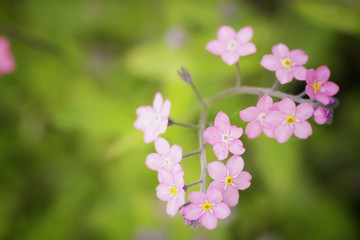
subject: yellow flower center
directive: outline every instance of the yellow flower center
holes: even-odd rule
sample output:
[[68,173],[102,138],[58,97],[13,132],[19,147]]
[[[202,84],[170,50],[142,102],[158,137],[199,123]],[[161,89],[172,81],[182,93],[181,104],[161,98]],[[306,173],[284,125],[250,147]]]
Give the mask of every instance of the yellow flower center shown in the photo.
[[320,85],[316,82],[315,81],[312,85],[313,89],[317,92],[320,91]]
[[174,195],[178,194],[177,193],[177,188],[174,186],[172,186],[170,190],[170,193]]
[[285,59],[283,59],[282,62],[282,66],[285,67],[290,68],[292,63],[291,64],[291,60],[287,58]]
[[286,118],[286,122],[291,124],[295,122],[295,120],[294,116],[287,116]]
[[225,178],[225,183],[228,185],[232,184],[233,180],[234,179],[230,176],[227,176],[226,180]]
[[203,204],[203,209],[207,211],[211,210],[212,209],[212,205],[209,203],[207,202]]

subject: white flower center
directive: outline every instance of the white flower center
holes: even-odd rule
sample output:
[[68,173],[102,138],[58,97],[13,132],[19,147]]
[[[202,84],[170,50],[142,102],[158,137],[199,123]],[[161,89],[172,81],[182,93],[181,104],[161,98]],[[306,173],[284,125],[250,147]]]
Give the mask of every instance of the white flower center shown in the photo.
[[258,118],[261,124],[263,124],[264,120],[266,116],[266,113],[260,113],[258,116]]
[[158,114],[156,114],[154,120],[156,124],[160,123],[161,119],[160,115]]
[[170,167],[172,162],[171,161],[169,157],[164,157],[163,160],[163,166]]
[[227,45],[227,50],[232,51],[238,47],[238,43],[237,42],[233,40],[233,41],[228,42]]
[[231,140],[230,136],[229,135],[225,133],[225,134],[222,135],[221,140],[225,143],[226,143],[230,140]]

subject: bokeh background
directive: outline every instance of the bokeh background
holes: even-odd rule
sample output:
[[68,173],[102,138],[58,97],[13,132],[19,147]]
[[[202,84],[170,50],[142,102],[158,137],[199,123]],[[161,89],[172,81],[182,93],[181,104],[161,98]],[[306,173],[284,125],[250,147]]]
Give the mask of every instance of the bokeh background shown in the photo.
[[[245,1],[225,0],[179,0],[175,1],[153,0],[116,1],[112,0],[0,0],[0,35],[10,38],[17,68],[14,74],[0,76],[0,239],[16,240],[113,239],[246,239],[270,240],[291,239],[360,239],[360,152],[359,148],[360,124],[360,2],[356,0],[249,0]],[[146,168],[144,163],[146,155],[154,151],[153,144],[143,144],[143,134],[132,126],[136,118],[135,109],[142,105],[151,105],[155,94],[159,91],[172,102],[171,117],[178,121],[196,124],[198,120],[198,103],[190,87],[181,82],[176,72],[182,66],[187,67],[193,75],[195,83],[204,98],[235,85],[235,66],[229,66],[205,50],[206,43],[215,38],[217,29],[222,25],[229,25],[237,29],[249,25],[254,28],[253,41],[257,47],[257,53],[240,59],[240,65],[244,85],[271,87],[276,76],[259,65],[262,55],[271,53],[271,46],[281,42],[287,44],[290,49],[301,48],[309,55],[309,61],[305,66],[312,69],[326,64],[332,72],[330,80],[340,85],[341,89],[337,96],[340,102],[331,125],[318,126],[311,120],[314,134],[308,140],[300,140],[294,137],[284,145],[263,136],[253,140],[242,137],[246,150],[244,155],[245,167],[253,176],[252,187],[240,193],[240,204],[232,210],[231,218],[220,221],[215,231],[187,228],[179,215],[173,218],[166,215],[164,202],[159,201],[154,193],[157,182],[156,173]],[[220,109],[229,115],[232,123],[244,127],[238,116],[239,111],[256,103],[258,97],[241,95],[228,98],[213,105],[210,112],[210,121]],[[173,126],[163,135],[170,143],[182,146],[185,153],[197,150],[197,132]],[[186,183],[197,181],[200,171],[198,156],[183,159]],[[305,83],[297,81],[279,88],[290,93],[302,92]],[[209,147],[208,161],[216,160]]]

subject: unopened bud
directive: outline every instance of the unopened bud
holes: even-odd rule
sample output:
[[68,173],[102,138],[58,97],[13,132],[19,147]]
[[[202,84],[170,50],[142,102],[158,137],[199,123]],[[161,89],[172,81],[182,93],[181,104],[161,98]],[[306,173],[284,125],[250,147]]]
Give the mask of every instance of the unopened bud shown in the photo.
[[179,71],[178,69],[178,72],[177,72],[180,77],[185,83],[190,84],[193,82],[192,76],[191,75],[187,69],[183,67],[181,67]]

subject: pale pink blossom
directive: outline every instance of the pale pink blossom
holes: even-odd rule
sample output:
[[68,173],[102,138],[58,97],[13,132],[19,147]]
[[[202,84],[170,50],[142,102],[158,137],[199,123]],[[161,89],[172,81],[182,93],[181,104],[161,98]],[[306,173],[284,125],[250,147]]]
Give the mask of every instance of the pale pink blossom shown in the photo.
[[10,49],[10,43],[7,38],[3,37],[0,37],[0,76],[2,75],[11,73],[15,70],[16,66],[15,62]]
[[178,168],[179,163],[182,159],[182,149],[179,145],[174,145],[170,147],[168,141],[163,138],[160,137],[155,140],[155,148],[157,153],[150,153],[146,158],[146,162],[145,162],[147,166],[148,167],[153,170],[159,171],[163,169],[169,170],[171,172],[175,172]]
[[170,112],[170,108],[171,104],[169,100],[163,101],[163,97],[160,93],[156,93],[153,103],[153,107],[149,106],[142,106],[136,109],[137,118],[134,124],[135,128],[144,132],[144,142],[147,143],[154,141],[158,136],[166,131],[168,124],[168,120]]
[[324,104],[324,105],[328,105],[331,101],[332,96],[334,96],[339,90],[339,86],[336,84],[332,82],[328,81],[328,80],[330,76],[330,71],[328,67],[326,66],[321,66],[315,70],[311,69],[307,71],[306,80],[307,84],[306,88],[306,92],[310,99],[314,99]]
[[247,189],[250,185],[251,176],[247,171],[242,171],[244,166],[244,161],[240,156],[234,155],[227,161],[226,166],[223,163],[219,161],[212,162],[208,164],[208,171],[209,175],[214,181],[209,184],[209,189],[215,189],[221,192],[223,196],[223,202],[227,204],[228,206],[233,207],[237,205],[239,198],[239,194],[238,190],[243,190]]
[[163,201],[167,201],[167,205],[166,210],[167,214],[171,216],[175,216],[180,207],[185,204],[185,200],[184,181],[184,171],[179,171],[175,174],[173,174],[169,171],[163,169],[163,170],[158,173],[161,177],[162,181],[156,188],[157,193],[156,194],[159,199]]
[[213,145],[213,150],[218,160],[223,160],[228,157],[229,151],[236,155],[240,155],[244,153],[245,149],[243,148],[243,144],[239,139],[243,133],[243,129],[234,125],[230,125],[230,121],[227,115],[220,111],[217,115],[214,122],[214,126],[210,126],[204,131],[203,135],[205,139],[209,144]]
[[280,83],[283,84],[291,82],[293,78],[300,80],[305,80],[306,76],[306,69],[302,66],[308,61],[308,57],[304,51],[300,49],[296,49],[291,51],[290,52],[288,48],[285,44],[280,43],[272,47],[272,55],[264,55],[260,63],[263,67],[271,71],[275,71],[275,75]]
[[233,28],[229,26],[223,26],[218,29],[217,34],[217,39],[211,41],[206,45],[206,49],[210,52],[216,55],[220,55],[223,61],[229,65],[231,65],[237,62],[241,56],[245,56],[256,52],[256,48],[254,44],[250,42],[253,35],[253,29],[249,26],[244,27],[237,32]]
[[249,122],[246,127],[245,132],[247,134],[248,138],[252,139],[258,137],[262,131],[263,131],[265,135],[269,137],[273,137],[273,133],[272,129],[267,126],[264,125],[264,120],[266,116],[270,111],[274,110],[273,101],[271,97],[265,94],[258,102],[256,106],[249,107],[241,111],[240,112],[240,118],[244,121],[245,121]]
[[296,106],[293,100],[285,98],[278,103],[278,110],[272,111],[268,113],[264,121],[267,126],[271,126],[274,130],[274,137],[279,143],[283,143],[287,141],[293,133],[297,137],[301,139],[308,138],[312,133],[312,129],[310,124],[306,120],[312,116],[314,110],[311,103],[303,103]]
[[222,201],[223,197],[220,191],[216,190],[209,190],[205,193],[201,192],[191,192],[188,197],[191,204],[185,208],[185,218],[191,221],[194,220],[198,220],[202,226],[206,228],[211,230],[216,228],[217,224],[217,219],[224,219],[228,217],[231,213],[229,206]]
[[316,108],[313,114],[313,116],[314,120],[317,124],[322,125],[328,122],[332,119],[333,115],[333,113],[328,109],[324,108],[321,106],[320,106]]

